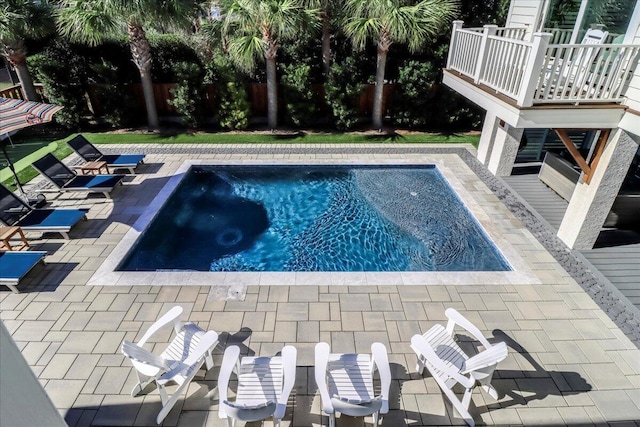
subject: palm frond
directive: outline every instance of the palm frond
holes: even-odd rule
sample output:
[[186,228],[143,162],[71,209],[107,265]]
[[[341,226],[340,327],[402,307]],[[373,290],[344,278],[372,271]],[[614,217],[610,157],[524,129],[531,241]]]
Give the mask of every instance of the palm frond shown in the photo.
[[256,15],[253,9],[253,3],[241,0],[231,0],[226,2],[223,9],[222,20],[222,33],[228,35],[238,32],[238,31],[245,32],[247,28],[254,28],[258,26],[255,21]]
[[0,39],[15,39],[38,38],[53,32],[55,29],[52,18],[52,9],[48,3],[44,2],[25,1],[15,0],[6,0],[0,3]]
[[457,0],[423,0],[416,3],[400,0],[349,0],[346,7],[350,17],[344,25],[345,33],[350,37],[355,48],[361,49],[365,46],[368,39],[379,41],[383,31],[395,42],[407,44],[411,51],[416,51],[426,44],[429,38],[434,35],[455,16],[457,9]]
[[345,32],[352,41],[353,47],[358,50],[364,49],[368,40],[379,37],[382,27],[381,20],[373,17],[367,18],[361,17],[363,18],[353,18],[348,20],[345,25]]
[[241,69],[247,72],[251,72],[255,67],[257,60],[264,59],[264,53],[263,42],[261,38],[255,36],[247,35],[233,38],[229,41],[228,50],[230,59]]
[[410,24],[406,24],[409,31],[406,32],[406,37],[403,42],[406,43],[411,51],[416,51],[426,44],[426,39],[435,35],[455,17],[458,10],[458,2],[454,0],[423,0],[414,6],[407,7],[406,15],[413,17]]
[[279,41],[296,38],[303,29],[312,29],[319,24],[319,11],[315,9],[304,9],[304,0],[222,0],[220,4],[222,12],[221,33],[228,41],[229,54],[233,57],[234,62],[246,70],[250,70],[255,66],[255,61],[258,57],[263,58],[265,51],[264,38],[268,39],[271,47],[277,48]]
[[193,22],[203,11],[201,3],[193,0],[102,0],[106,3],[108,9],[121,16],[127,21],[134,22],[148,28],[158,28],[162,30],[178,30],[190,29]]
[[73,41],[83,42],[92,45],[96,45],[101,42],[104,38],[116,33],[122,33],[124,29],[124,23],[110,10],[104,6],[108,6],[102,0],[65,0],[56,12],[58,30],[61,35],[68,38]]

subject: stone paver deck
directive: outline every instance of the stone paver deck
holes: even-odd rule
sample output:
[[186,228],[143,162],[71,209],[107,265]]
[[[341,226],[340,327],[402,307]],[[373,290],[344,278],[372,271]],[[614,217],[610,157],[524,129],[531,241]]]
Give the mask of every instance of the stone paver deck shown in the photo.
[[[182,318],[221,333],[221,345],[216,349],[214,361],[219,365],[225,344],[239,344],[244,352],[270,356],[289,343],[298,348],[297,380],[283,425],[316,426],[327,422],[321,415],[318,393],[313,378],[313,347],[318,340],[329,342],[334,352],[367,352],[374,340],[384,343],[389,351],[393,377],[391,409],[383,424],[393,426],[462,425],[432,378],[414,373],[415,358],[409,346],[411,336],[444,319],[444,309],[453,306],[475,323],[491,339],[507,341],[511,354],[498,368],[494,383],[501,396],[497,402],[476,389],[471,410],[477,423],[491,425],[640,425],[640,351],[611,318],[617,317],[602,309],[545,248],[456,154],[441,145],[435,147],[373,144],[369,146],[189,146],[118,146],[118,151],[144,151],[149,154],[139,173],[113,192],[113,199],[67,194],[53,198],[53,205],[90,207],[89,220],[73,230],[71,241],[30,235],[34,250],[48,250],[47,265],[33,271],[20,285],[20,295],[0,288],[0,315],[25,357],[69,425],[154,425],[160,402],[156,391],[137,399],[128,395],[136,380],[128,361],[118,351],[123,339],[136,340],[159,315],[177,303],[186,310]],[[376,157],[384,163],[430,160],[440,162],[455,174],[467,195],[477,204],[473,212],[490,220],[488,226],[535,276],[532,280],[493,283],[490,277],[457,281],[450,284],[416,283],[402,274],[389,285],[385,276],[365,275],[361,285],[337,285],[330,274],[309,286],[278,285],[277,273],[244,288],[240,297],[228,298],[232,284],[215,280],[181,286],[143,285],[86,285],[176,169],[186,160],[199,159],[215,161],[267,159],[276,162],[291,159],[324,159],[329,162]],[[165,420],[165,425],[194,426],[226,426],[218,417],[215,390],[218,369],[214,369],[192,383],[187,394]],[[337,426],[362,425],[361,420],[339,418]],[[169,329],[153,343],[161,346],[169,340]]]

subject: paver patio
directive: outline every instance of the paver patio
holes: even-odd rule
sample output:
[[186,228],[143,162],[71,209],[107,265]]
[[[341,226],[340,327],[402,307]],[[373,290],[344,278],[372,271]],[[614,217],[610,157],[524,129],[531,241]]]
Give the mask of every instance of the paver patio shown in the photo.
[[[390,413],[384,418],[384,426],[462,425],[462,421],[452,411],[432,378],[415,374],[415,357],[409,346],[411,336],[445,320],[444,309],[452,306],[472,320],[489,338],[508,342],[510,354],[499,366],[493,382],[501,396],[497,403],[477,389],[470,409],[477,422],[489,425],[640,425],[640,350],[468,167],[454,151],[445,153],[447,146],[385,144],[334,146],[289,145],[275,149],[267,145],[217,146],[117,146],[118,151],[147,152],[146,164],[108,199],[71,194],[53,197],[53,205],[89,207],[88,219],[73,231],[71,241],[30,234],[33,250],[48,250],[47,265],[32,272],[19,286],[20,294],[0,289],[0,316],[43,386],[70,425],[153,425],[161,404],[157,391],[138,399],[129,395],[136,381],[128,361],[118,350],[123,339],[136,341],[157,317],[177,303],[185,309],[184,319],[222,334],[214,359],[218,367],[226,344],[239,344],[244,352],[270,356],[289,343],[299,349],[296,385],[283,425],[318,426],[322,421],[319,398],[313,377],[313,348],[317,341],[328,341],[335,352],[368,352],[371,343],[378,340],[388,346],[393,378]],[[535,277],[504,282],[504,277],[478,276],[425,276],[427,281],[420,282],[420,276],[362,274],[358,285],[340,285],[339,275],[325,274],[309,285],[298,287],[296,277],[279,279],[279,274],[253,275],[254,285],[237,284],[234,275],[215,276],[209,283],[193,280],[184,286],[138,285],[86,285],[164,184],[185,160],[200,159],[217,162],[270,160],[277,163],[294,160],[354,161],[373,158],[389,164],[431,160],[453,171],[467,196],[475,202],[474,214],[487,216],[493,231]],[[179,402],[163,424],[185,426],[225,426],[217,414],[216,380],[217,367],[192,383],[186,399]],[[361,425],[362,419],[338,419],[338,426]],[[169,328],[155,341],[160,347],[169,340]],[[450,285],[438,284],[448,280],[456,280]],[[300,282],[310,276],[298,275]]]

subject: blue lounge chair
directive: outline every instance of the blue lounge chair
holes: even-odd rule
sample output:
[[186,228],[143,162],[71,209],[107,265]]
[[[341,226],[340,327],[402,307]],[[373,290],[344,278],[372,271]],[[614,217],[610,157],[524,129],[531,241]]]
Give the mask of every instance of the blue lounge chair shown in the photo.
[[24,231],[55,232],[60,233],[64,238],[69,239],[69,232],[73,226],[83,219],[86,219],[86,211],[79,209],[34,209],[32,208],[4,186],[0,185],[0,221],[8,226],[20,226]]
[[114,169],[128,169],[130,174],[135,174],[134,169],[143,162],[145,155],[141,154],[104,155],[82,135],[79,134],[68,142],[74,151],[87,162],[96,161],[105,161],[108,167]]
[[74,192],[103,193],[105,197],[110,198],[110,193],[117,184],[119,184],[125,175],[78,175],[70,169],[63,163],[50,153],[49,153],[31,165],[42,174],[62,192]]
[[11,289],[14,293],[19,293],[17,286],[20,280],[37,264],[42,261],[46,254],[46,252],[40,251],[35,251],[17,252],[0,252],[0,285],[4,285]]

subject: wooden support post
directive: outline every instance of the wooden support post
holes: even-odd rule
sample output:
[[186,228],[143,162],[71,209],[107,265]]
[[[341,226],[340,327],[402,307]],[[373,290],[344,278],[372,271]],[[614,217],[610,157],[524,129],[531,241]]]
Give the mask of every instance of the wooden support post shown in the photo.
[[607,141],[608,141],[610,133],[610,129],[602,130],[598,139],[591,161],[590,168],[590,172],[584,176],[584,183],[589,184],[604,150]]
[[568,135],[565,129],[554,129],[554,130],[569,152],[585,174],[589,174],[590,170],[589,166],[585,160],[579,152],[575,146],[573,142]]
[[573,142],[569,137],[565,129],[554,129],[554,130],[569,152],[584,173],[583,178],[583,182],[588,185],[589,184],[603,152],[607,141],[608,141],[611,130],[609,129],[600,129],[601,132],[595,147],[593,157],[588,165],[587,161],[582,156],[575,146]]

